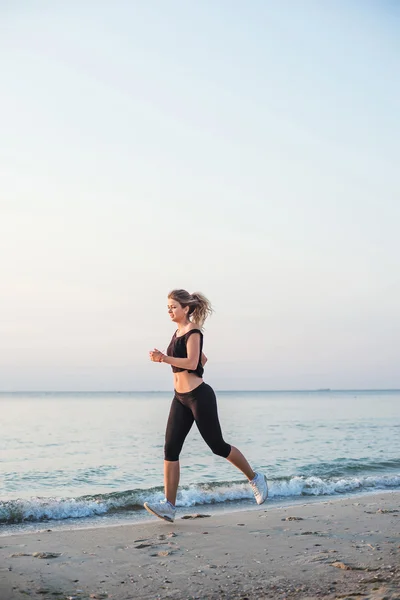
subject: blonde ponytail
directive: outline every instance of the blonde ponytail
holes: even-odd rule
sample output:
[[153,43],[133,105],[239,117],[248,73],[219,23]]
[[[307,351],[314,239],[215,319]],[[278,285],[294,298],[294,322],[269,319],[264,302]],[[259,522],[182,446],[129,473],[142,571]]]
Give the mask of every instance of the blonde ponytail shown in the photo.
[[195,292],[190,295],[194,301],[194,307],[193,311],[189,310],[189,314],[191,315],[193,321],[202,329],[204,325],[205,319],[212,314],[213,310],[210,302],[204,295],[199,292]]

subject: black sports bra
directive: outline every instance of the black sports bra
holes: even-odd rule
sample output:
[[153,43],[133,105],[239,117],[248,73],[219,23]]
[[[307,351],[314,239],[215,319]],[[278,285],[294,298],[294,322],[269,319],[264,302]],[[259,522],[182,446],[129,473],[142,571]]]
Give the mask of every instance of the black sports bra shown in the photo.
[[178,372],[187,371],[190,373],[195,373],[199,377],[203,377],[204,369],[201,362],[203,343],[203,333],[198,329],[192,329],[181,336],[176,336],[176,332],[175,332],[167,349],[167,355],[179,358],[187,358],[187,339],[194,333],[200,333],[200,350],[198,363],[196,369],[192,370],[171,366],[173,373]]

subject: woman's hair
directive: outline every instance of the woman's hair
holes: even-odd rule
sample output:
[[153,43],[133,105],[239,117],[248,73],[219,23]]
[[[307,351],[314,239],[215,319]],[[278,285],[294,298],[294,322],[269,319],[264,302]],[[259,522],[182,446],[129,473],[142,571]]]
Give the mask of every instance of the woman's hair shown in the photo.
[[178,302],[184,308],[189,305],[189,310],[188,315],[194,323],[195,323],[202,329],[205,321],[208,316],[212,314],[213,310],[210,302],[204,295],[199,292],[189,293],[185,290],[181,289],[172,290],[168,295],[168,297]]

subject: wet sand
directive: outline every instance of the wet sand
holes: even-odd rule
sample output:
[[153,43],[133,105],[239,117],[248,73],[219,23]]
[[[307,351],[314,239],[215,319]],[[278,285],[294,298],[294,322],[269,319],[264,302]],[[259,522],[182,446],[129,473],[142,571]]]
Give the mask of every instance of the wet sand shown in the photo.
[[[251,510],[190,518],[181,517],[198,514],[193,510],[179,510],[174,525],[155,518],[145,523],[88,529],[51,531],[51,522],[38,532],[0,537],[0,600],[20,600],[30,598],[84,600],[106,598],[117,600],[170,598],[175,600],[192,599],[312,599],[316,598],[349,599],[400,600],[400,491],[274,508],[266,504]],[[200,513],[207,515],[207,510],[203,507]]]

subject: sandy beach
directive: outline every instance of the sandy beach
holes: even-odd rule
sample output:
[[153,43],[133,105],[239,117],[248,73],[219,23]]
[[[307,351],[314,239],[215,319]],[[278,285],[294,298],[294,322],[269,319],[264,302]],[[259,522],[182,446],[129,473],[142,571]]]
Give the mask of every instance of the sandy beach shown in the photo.
[[400,492],[393,492],[274,508],[266,504],[247,511],[208,515],[205,509],[200,515],[194,511],[181,510],[174,525],[155,519],[145,523],[90,529],[52,531],[50,526],[37,532],[0,537],[0,600],[26,600],[27,596],[35,598],[67,598],[79,600],[107,598],[116,600],[141,599],[243,599],[283,598],[306,599],[325,597],[330,598],[373,598],[379,600],[400,598]]

